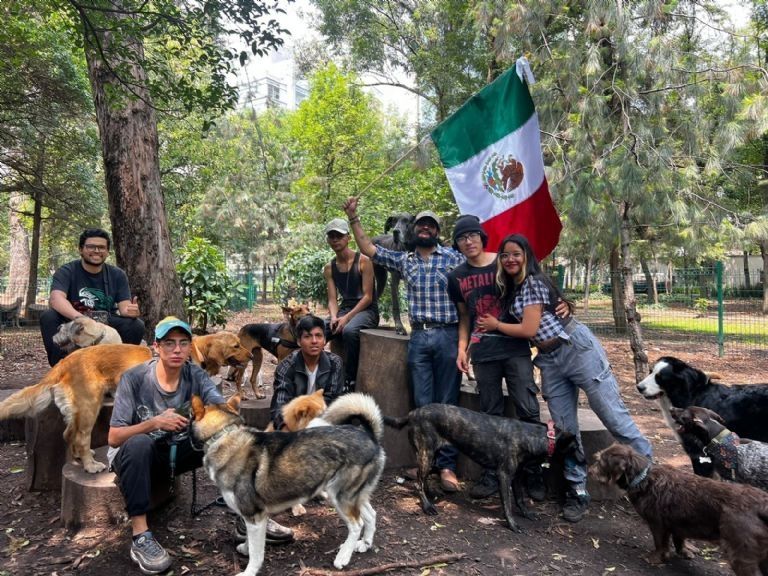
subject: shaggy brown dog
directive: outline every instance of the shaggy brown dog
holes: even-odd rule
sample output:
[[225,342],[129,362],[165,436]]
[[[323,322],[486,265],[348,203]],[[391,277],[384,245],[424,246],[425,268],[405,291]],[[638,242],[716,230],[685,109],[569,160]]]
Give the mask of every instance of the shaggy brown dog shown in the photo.
[[101,323],[87,316],[80,316],[67,323],[60,325],[57,332],[53,337],[53,342],[67,354],[78,349],[100,344],[118,344],[123,343],[117,330],[106,324]]
[[768,494],[751,486],[727,483],[698,476],[663,465],[654,465],[627,445],[615,444],[597,453],[590,471],[598,481],[624,489],[637,512],[648,525],[653,535],[655,550],[647,559],[652,563],[661,563],[668,558],[670,536],[679,555],[690,555],[684,548],[686,538],[719,541],[724,553],[737,576],[758,576],[768,574]]
[[125,344],[108,344],[79,349],[65,357],[50,370],[38,384],[27,387],[12,395],[0,404],[0,420],[37,414],[49,405],[52,398],[63,415],[66,426],[63,436],[71,451],[73,458],[80,461],[87,472],[96,473],[104,469],[105,465],[95,460],[90,449],[91,432],[99,413],[105,393],[115,389],[123,372],[128,369],[152,358],[151,350],[147,347]]
[[[217,333],[193,337],[191,351],[191,357],[193,361],[201,366],[211,377],[218,374],[222,366],[231,366],[237,368],[244,368],[252,357],[248,349],[242,346],[239,337],[233,333],[223,331]],[[238,395],[241,394],[241,383],[236,381]]]
[[[298,348],[297,339],[295,329],[297,322],[303,317],[309,314],[310,310],[306,304],[292,303],[282,309],[286,319],[284,323],[260,323],[246,324],[240,329],[238,336],[244,348],[252,353],[253,363],[253,369],[250,378],[250,384],[256,398],[266,398],[260,372],[263,359],[263,350],[267,350],[277,358],[278,362],[283,360],[290,352]],[[241,390],[245,364],[235,370],[231,376],[236,383],[238,390]]]

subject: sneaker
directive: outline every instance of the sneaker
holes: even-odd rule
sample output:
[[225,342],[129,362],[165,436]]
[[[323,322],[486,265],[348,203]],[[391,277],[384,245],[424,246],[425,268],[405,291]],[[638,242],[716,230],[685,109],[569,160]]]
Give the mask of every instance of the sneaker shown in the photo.
[[459,489],[459,485],[458,480],[454,472],[451,469],[445,468],[440,471],[440,484],[442,488],[445,492],[457,492]]
[[534,502],[541,502],[545,500],[547,495],[547,490],[542,471],[540,469],[534,472],[529,472],[526,477],[526,489],[529,496]]
[[487,471],[485,471],[482,476],[473,486],[470,490],[469,493],[470,498],[477,499],[483,499],[499,493],[499,486],[497,474]]
[[[267,528],[265,540],[267,544],[284,544],[294,541],[294,534],[292,529],[281,525],[270,518],[267,523]],[[235,522],[235,540],[239,542],[244,542],[247,538],[247,532],[244,519],[238,515]]]
[[167,570],[172,565],[172,560],[164,548],[159,544],[150,531],[145,531],[133,539],[130,551],[130,557],[139,567],[142,573],[147,574],[158,574]]
[[562,515],[565,520],[574,523],[579,522],[583,518],[587,511],[590,500],[588,493],[584,490],[574,491],[569,490],[566,496],[565,505],[564,503]]

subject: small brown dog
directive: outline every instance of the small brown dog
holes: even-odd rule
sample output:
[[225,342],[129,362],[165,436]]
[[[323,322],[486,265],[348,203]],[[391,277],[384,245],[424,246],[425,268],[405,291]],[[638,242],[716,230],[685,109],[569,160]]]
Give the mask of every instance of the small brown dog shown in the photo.
[[[240,329],[238,336],[244,348],[252,353],[253,361],[253,368],[250,377],[250,384],[256,398],[265,398],[261,376],[261,367],[263,359],[263,350],[267,350],[277,358],[278,362],[283,360],[289,353],[298,348],[297,339],[295,328],[299,320],[311,312],[306,304],[290,303],[282,308],[286,321],[282,323],[260,323],[246,324]],[[245,366],[236,369],[232,376],[239,390],[241,389]]]
[[595,455],[595,461],[589,470],[597,480],[608,485],[615,485],[624,490],[638,513],[648,525],[653,535],[655,550],[648,558],[649,563],[657,564],[665,561],[669,554],[669,541],[671,537],[678,554],[689,557],[691,552],[685,549],[685,539],[689,538],[714,541],[718,540],[731,567],[737,576],[758,576],[768,574],[768,494],[754,487],[716,481],[663,465],[652,465],[650,461],[627,445],[614,444]]
[[153,356],[149,347],[125,344],[109,344],[77,350],[65,357],[48,372],[38,384],[27,387],[13,394],[0,404],[0,420],[15,417],[34,415],[48,406],[52,399],[60,410],[66,423],[64,437],[75,459],[80,461],[87,472],[94,473],[101,472],[106,466],[95,460],[90,449],[91,433],[100,411],[105,393],[116,388],[122,374],[125,370],[148,360]]
[[61,325],[53,337],[53,342],[67,354],[73,352],[74,350],[100,344],[121,344],[122,340],[118,332],[110,326],[99,322],[87,316],[81,316]]
[[[237,368],[244,368],[252,357],[248,349],[242,346],[238,336],[230,332],[223,331],[217,333],[193,337],[191,351],[191,359],[205,370],[211,376],[217,375],[223,366],[231,366]],[[237,393],[242,395],[241,384],[237,382]]]

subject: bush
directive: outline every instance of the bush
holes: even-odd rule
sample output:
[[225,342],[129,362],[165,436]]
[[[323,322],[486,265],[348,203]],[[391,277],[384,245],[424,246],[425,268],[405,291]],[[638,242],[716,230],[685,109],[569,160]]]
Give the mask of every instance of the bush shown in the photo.
[[323,268],[333,257],[333,252],[329,250],[319,250],[315,248],[300,248],[289,253],[281,266],[275,282],[277,295],[281,303],[285,304],[291,299],[326,304],[327,300],[326,282],[323,276]]
[[238,281],[228,276],[224,257],[220,250],[209,241],[202,238],[192,238],[183,248],[177,270],[181,282],[190,323],[205,332],[209,325],[225,325],[230,299],[240,297],[245,287]]
[[698,298],[694,301],[693,306],[694,310],[696,310],[698,316],[702,317],[706,316],[709,305],[709,300],[706,298]]

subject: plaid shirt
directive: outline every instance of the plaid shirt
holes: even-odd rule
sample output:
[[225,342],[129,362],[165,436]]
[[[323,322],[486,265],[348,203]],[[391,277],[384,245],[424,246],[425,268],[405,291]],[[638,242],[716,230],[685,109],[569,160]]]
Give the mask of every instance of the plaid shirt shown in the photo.
[[533,305],[543,305],[542,317],[536,335],[530,340],[535,344],[557,337],[563,332],[562,324],[557,317],[551,310],[550,294],[548,285],[537,277],[528,276],[518,290],[510,310],[512,314],[522,321],[524,308]]
[[386,268],[400,273],[407,286],[407,298],[410,322],[458,323],[458,316],[456,308],[448,294],[448,273],[454,268],[465,261],[464,256],[455,250],[438,245],[425,261],[415,252],[394,251],[377,246],[373,262]]

